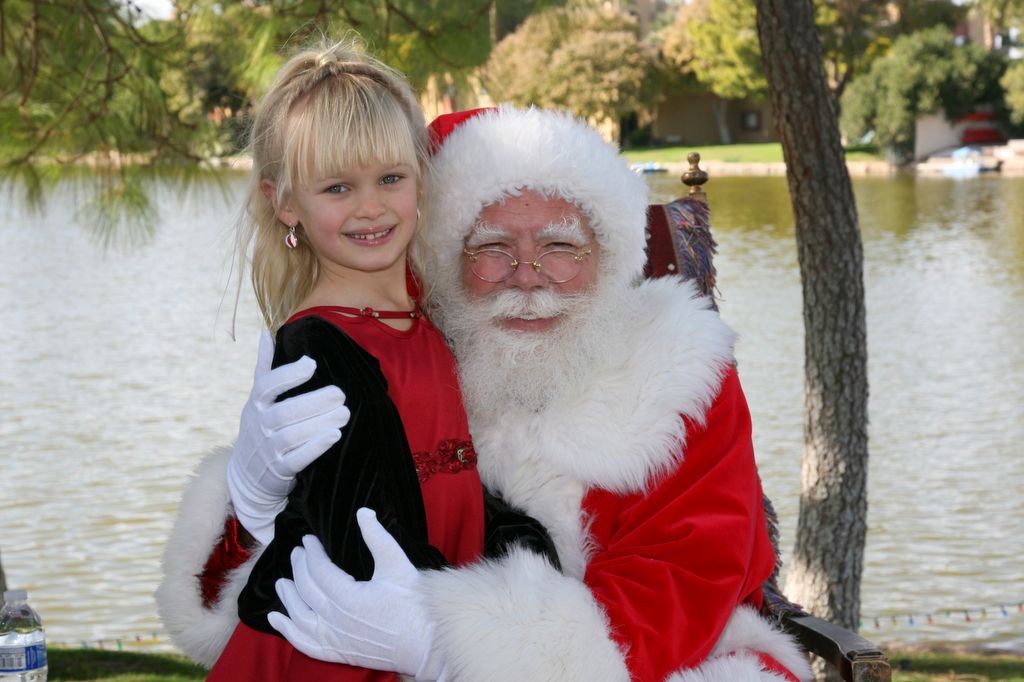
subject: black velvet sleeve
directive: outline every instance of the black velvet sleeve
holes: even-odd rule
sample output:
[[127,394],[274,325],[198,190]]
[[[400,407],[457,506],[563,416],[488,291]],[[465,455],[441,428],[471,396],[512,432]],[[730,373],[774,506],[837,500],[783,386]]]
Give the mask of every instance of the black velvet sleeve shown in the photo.
[[484,496],[485,530],[484,556],[490,558],[498,557],[508,553],[513,546],[521,546],[547,558],[554,568],[561,570],[560,562],[555,545],[546,528],[538,521],[485,489]]
[[358,580],[368,580],[373,574],[373,560],[356,524],[355,511],[362,506],[374,509],[381,524],[393,535],[417,568],[441,568],[447,563],[440,551],[428,544],[426,518],[420,486],[400,416],[387,393],[387,384],[376,359],[331,323],[311,315],[286,325],[278,333],[273,363],[275,367],[308,355],[317,361],[316,373],[308,382],[282,395],[278,400],[333,384],[343,389],[351,416],[339,442],[298,475],[296,486],[275,523],[275,536],[255,565],[238,601],[240,620],[258,631],[277,634],[265,619],[269,611],[284,611],[273,587],[278,578],[291,578],[290,553],[306,533],[319,537],[332,561]]

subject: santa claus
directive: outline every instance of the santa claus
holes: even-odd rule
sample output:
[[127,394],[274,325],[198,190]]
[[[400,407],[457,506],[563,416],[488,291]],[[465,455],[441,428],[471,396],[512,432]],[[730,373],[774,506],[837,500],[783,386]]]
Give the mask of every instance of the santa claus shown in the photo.
[[[482,480],[491,491],[543,523],[553,537],[561,566],[522,548],[470,566],[417,573],[368,512],[359,522],[376,562],[374,579],[357,583],[332,564],[313,539],[293,555],[295,582],[282,581],[278,590],[289,613],[270,620],[299,649],[314,658],[387,669],[389,657],[448,680],[809,680],[808,664],[791,640],[760,615],[762,585],[775,567],[752,446],[749,414],[734,366],[734,334],[689,283],[674,277],[643,281],[647,196],[645,184],[595,131],[566,113],[505,107],[443,116],[431,125],[435,150],[414,261],[427,282],[425,304],[454,348]],[[179,575],[203,565],[224,518],[211,513],[205,537],[194,543],[190,568],[172,557]],[[191,612],[168,627],[193,641],[204,626],[203,608],[194,601]],[[213,602],[223,617],[234,618],[230,584]],[[209,483],[230,515],[224,476]],[[403,631],[411,622],[424,624],[416,638]],[[244,579],[245,566],[232,568],[236,582]],[[290,449],[311,440],[308,431]]]

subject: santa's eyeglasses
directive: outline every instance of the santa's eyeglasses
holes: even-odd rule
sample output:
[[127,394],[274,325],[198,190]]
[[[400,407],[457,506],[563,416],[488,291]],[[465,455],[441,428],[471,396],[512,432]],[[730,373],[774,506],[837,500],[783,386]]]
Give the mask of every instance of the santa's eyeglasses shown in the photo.
[[515,273],[521,264],[526,264],[532,267],[536,273],[544,275],[550,283],[559,284],[572,280],[581,272],[583,258],[591,254],[591,247],[554,247],[541,252],[534,260],[521,262],[512,254],[504,250],[493,248],[472,249],[464,248],[463,253],[469,260],[471,273],[480,280],[490,283],[498,283],[506,281]]

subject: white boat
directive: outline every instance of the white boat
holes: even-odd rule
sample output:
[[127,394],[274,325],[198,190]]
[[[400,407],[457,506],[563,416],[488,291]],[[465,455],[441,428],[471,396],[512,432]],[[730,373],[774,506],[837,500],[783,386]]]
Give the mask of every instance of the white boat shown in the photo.
[[985,172],[995,172],[1000,170],[1002,161],[983,154],[982,148],[974,145],[970,145],[953,149],[945,150],[929,156],[927,160],[917,164],[916,169],[917,173],[937,173],[949,177],[961,178],[977,176]]
[[664,173],[669,170],[658,162],[648,161],[643,163],[634,163],[630,166],[633,171],[639,174]]

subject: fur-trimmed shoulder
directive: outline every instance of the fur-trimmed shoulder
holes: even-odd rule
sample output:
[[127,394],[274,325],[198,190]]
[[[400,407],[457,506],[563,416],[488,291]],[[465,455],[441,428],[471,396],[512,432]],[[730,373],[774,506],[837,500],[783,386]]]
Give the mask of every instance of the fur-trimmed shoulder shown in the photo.
[[199,578],[215,546],[223,534],[226,519],[232,512],[226,475],[231,448],[218,448],[210,453],[199,465],[186,487],[178,513],[164,552],[162,563],[164,575],[155,595],[159,614],[174,643],[196,662],[209,667],[216,661],[237,625],[237,599],[261,551],[256,551],[245,563],[230,572],[217,602],[210,609],[204,606]]
[[679,463],[684,449],[685,425],[681,415],[700,423],[720,389],[722,379],[732,364],[735,334],[710,307],[709,299],[699,296],[693,283],[669,277],[646,281],[628,292],[619,324],[607,333],[624,335],[615,346],[625,350],[620,356],[607,356],[594,369],[587,389],[577,396],[561,400],[538,415],[510,413],[503,423],[475,430],[475,440],[491,443],[515,443],[516,453],[509,459],[506,452],[481,456],[479,465],[486,482],[503,491],[522,463],[535,457],[556,472],[567,475],[586,485],[624,494],[641,491],[653,480]]

